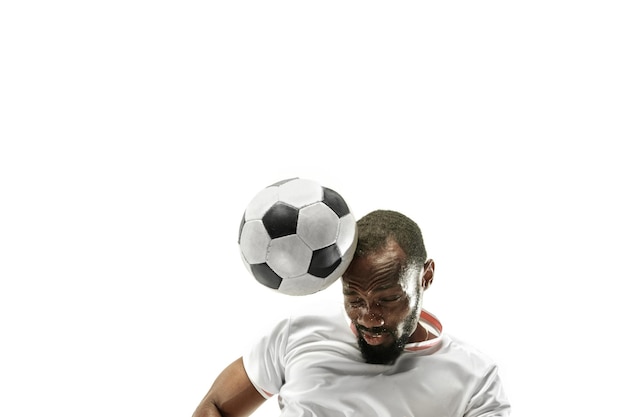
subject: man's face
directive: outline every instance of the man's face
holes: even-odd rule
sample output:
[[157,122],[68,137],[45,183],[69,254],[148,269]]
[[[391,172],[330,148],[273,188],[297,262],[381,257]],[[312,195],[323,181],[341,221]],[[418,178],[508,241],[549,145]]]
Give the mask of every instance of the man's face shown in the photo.
[[377,252],[361,258],[355,258],[342,277],[345,309],[356,331],[362,353],[366,361],[372,363],[393,363],[403,350],[406,343],[410,342],[418,323],[423,290],[421,284],[422,266],[406,266],[406,256],[396,242],[391,241],[386,247]]

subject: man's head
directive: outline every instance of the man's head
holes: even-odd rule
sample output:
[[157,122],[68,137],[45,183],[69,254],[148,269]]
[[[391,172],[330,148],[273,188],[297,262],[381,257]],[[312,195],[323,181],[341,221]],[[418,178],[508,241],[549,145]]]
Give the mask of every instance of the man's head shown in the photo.
[[423,291],[431,284],[434,272],[434,261],[428,260],[420,229],[415,222],[398,212],[386,210],[377,210],[366,215],[357,222],[358,242],[354,258],[342,278],[345,309],[357,332],[360,347],[365,360],[372,363],[393,363],[403,350],[406,343],[418,341],[419,335],[416,331],[421,310]]

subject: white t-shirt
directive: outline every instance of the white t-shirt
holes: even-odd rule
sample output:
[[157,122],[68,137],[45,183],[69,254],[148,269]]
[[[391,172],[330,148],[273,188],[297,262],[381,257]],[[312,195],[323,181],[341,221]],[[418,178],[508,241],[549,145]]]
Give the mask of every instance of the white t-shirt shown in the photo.
[[423,311],[419,322],[438,337],[424,342],[409,344],[394,365],[367,364],[362,359],[355,335],[351,329],[346,314],[342,310],[334,314],[294,316],[278,323],[271,332],[257,342],[243,357],[245,369],[252,383],[266,399],[277,393],[282,417],[410,417],[500,417],[509,416],[510,406],[503,390],[496,366],[489,358],[474,348],[443,333],[440,322],[428,312]]

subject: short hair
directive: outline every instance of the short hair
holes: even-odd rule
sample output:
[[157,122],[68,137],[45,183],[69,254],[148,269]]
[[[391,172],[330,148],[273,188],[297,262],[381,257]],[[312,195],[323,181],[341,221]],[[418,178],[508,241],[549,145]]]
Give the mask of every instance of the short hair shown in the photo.
[[396,211],[388,210],[374,210],[357,221],[358,240],[355,255],[357,257],[361,257],[377,251],[385,246],[390,238],[396,241],[405,253],[409,262],[415,262],[419,265],[423,265],[427,259],[427,253],[425,248],[421,231],[418,225],[410,218]]

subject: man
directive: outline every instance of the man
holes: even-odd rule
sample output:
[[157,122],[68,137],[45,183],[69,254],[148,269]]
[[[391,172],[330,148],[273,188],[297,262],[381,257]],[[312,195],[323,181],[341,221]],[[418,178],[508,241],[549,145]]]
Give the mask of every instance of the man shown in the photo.
[[421,308],[423,293],[432,283],[435,267],[433,260],[428,259],[419,227],[409,218],[395,211],[377,210],[363,217],[357,224],[359,236],[355,256],[342,278],[344,308],[337,313],[292,317],[281,322],[243,357],[230,364],[218,377],[194,413],[193,417],[228,416],[245,416],[250,414],[268,398],[277,394],[282,416],[332,417],[337,416],[382,417],[498,417],[509,416],[510,408],[495,364],[486,356],[472,347],[442,332],[442,327],[436,317]]

